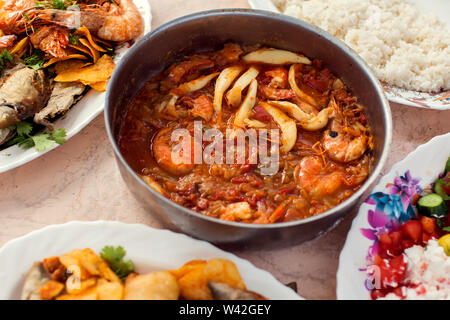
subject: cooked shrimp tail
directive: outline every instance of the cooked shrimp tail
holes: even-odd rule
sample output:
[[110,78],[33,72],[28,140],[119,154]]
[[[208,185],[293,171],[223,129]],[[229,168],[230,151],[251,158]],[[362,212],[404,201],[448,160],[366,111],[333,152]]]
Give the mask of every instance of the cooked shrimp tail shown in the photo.
[[92,33],[105,40],[118,42],[131,40],[136,38],[143,33],[144,26],[142,18],[137,8],[131,0],[120,0],[119,6],[108,3],[99,8],[87,8],[80,11],[76,10],[63,10],[49,9],[39,10],[37,15],[40,19],[50,23],[54,23],[71,29],[75,29],[84,26]]

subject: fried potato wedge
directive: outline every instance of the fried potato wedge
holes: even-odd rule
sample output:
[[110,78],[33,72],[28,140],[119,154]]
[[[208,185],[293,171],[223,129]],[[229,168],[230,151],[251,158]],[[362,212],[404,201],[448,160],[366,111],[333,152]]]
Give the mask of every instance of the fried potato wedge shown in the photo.
[[92,287],[78,294],[64,294],[60,296],[56,297],[56,300],[97,300],[98,298],[97,287]]
[[195,269],[199,268],[203,268],[206,264],[207,262],[204,260],[192,260],[183,265],[181,268],[174,270],[169,271],[178,279],[182,277],[186,274]]
[[297,139],[297,129],[295,121],[292,119],[279,109],[263,101],[260,105],[264,108],[266,112],[268,112],[281,129],[282,135],[281,139],[282,141],[282,146],[281,150],[286,153],[290,151],[294,146]]
[[210,288],[207,286],[210,281],[225,283],[233,287],[241,289],[245,289],[245,285],[235,264],[230,261],[222,259],[213,259],[204,264],[193,265],[193,269],[184,274],[178,281],[180,288],[181,295],[184,299],[203,300],[211,300],[213,297]]
[[249,63],[262,63],[276,65],[286,65],[298,63],[307,64],[311,64],[310,60],[304,56],[290,51],[283,50],[272,48],[263,48],[249,53],[241,59]]
[[121,282],[111,282],[101,278],[97,282],[97,289],[98,299],[101,300],[122,300],[124,295],[124,287]]
[[161,271],[159,272],[153,272],[149,274],[142,275],[130,274],[125,281],[124,300],[176,300],[179,298],[180,290],[177,280],[174,275],[167,271]]

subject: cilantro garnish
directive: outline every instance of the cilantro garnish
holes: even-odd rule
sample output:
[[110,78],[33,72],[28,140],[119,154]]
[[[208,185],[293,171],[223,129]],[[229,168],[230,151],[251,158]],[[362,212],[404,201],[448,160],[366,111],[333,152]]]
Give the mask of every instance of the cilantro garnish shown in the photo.
[[105,246],[102,250],[100,254],[102,258],[106,260],[112,270],[117,276],[123,280],[131,273],[134,272],[134,266],[131,260],[124,260],[126,253],[125,249],[121,246],[116,247],[110,246]]
[[61,144],[65,142],[66,131],[63,127],[53,132],[48,133],[44,133],[32,135],[33,129],[33,125],[26,121],[21,121],[8,129],[12,130],[16,130],[17,136],[8,142],[6,146],[10,146],[16,144],[23,149],[28,149],[33,147],[40,152],[48,150],[52,148],[56,144],[54,143]]
[[29,56],[25,58],[24,57],[24,61],[25,65],[35,70],[38,70],[42,68],[45,63],[44,59],[43,61],[44,52],[43,52],[40,50],[34,50],[34,52]]

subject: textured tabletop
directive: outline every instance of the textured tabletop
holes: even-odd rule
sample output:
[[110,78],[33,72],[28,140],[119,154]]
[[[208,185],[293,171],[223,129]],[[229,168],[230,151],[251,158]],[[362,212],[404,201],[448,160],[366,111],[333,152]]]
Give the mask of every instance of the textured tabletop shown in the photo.
[[[58,148],[23,166],[0,175],[0,246],[14,238],[50,224],[62,223],[74,220],[116,220],[133,223],[142,223],[155,227],[161,227],[143,208],[133,197],[122,181],[105,130],[103,113],[77,135]],[[345,241],[346,235],[357,209],[355,208],[335,229],[321,237],[307,243],[279,250],[267,251],[232,251],[239,256],[248,259],[257,266],[270,272],[283,283],[297,281],[300,295],[310,299],[335,299],[336,277],[339,253]],[[402,159],[419,145],[425,143],[434,136],[450,132],[450,111],[439,111],[420,109],[395,104],[391,104],[393,119],[393,141],[387,163],[382,172],[386,173],[392,165]],[[248,7],[246,0],[188,0],[151,0],[153,15],[153,28],[178,16],[205,9],[232,7]]]

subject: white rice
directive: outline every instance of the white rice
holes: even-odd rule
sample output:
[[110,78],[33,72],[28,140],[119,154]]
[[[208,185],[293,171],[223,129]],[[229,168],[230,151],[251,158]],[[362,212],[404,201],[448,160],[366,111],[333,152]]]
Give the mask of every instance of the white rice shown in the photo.
[[429,92],[437,92],[450,89],[450,31],[446,28],[445,24],[434,15],[421,12],[406,0],[272,0],[278,9],[285,14],[299,18],[318,26],[344,41],[358,53],[371,67],[380,80],[394,86],[416,91]]

